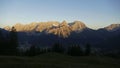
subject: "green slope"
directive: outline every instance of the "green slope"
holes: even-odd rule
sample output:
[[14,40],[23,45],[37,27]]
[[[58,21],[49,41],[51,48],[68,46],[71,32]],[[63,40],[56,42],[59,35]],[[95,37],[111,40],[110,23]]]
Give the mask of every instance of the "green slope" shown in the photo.
[[86,57],[84,56],[78,57],[74,57],[61,54],[53,53],[46,53],[48,54],[43,54],[38,56],[32,57],[25,57],[9,56],[0,56],[0,68],[119,68],[120,66],[120,59],[116,59],[105,57],[90,56]]

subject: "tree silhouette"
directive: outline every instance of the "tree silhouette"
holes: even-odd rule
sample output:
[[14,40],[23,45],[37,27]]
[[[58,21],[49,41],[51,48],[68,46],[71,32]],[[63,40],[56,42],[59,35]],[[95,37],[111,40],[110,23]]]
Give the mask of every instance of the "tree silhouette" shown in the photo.
[[10,49],[9,49],[11,53],[11,54],[16,55],[17,53],[18,41],[17,33],[15,28],[13,26],[10,32]]
[[91,52],[91,45],[87,43],[86,45],[85,54],[87,56],[89,56]]
[[[2,30],[0,30],[0,54],[3,55],[8,55],[9,53],[9,47],[10,43],[9,45],[10,41],[4,37]],[[5,35],[6,35],[6,34],[5,33]]]
[[69,47],[67,52],[68,52],[69,55],[74,56],[79,56],[83,55],[83,52],[80,46],[79,45],[75,45],[70,47]]
[[25,56],[34,56],[39,55],[43,53],[46,53],[46,50],[42,49],[41,48],[34,45],[32,45],[27,51],[26,49]]
[[64,52],[64,48],[62,47],[63,46],[58,43],[55,43],[52,48],[52,50],[53,52],[62,53]]
[[3,35],[1,29],[0,31],[0,54],[3,54],[4,50],[4,45],[5,47],[4,43],[4,40]]
[[27,50],[26,54],[29,56],[35,56],[36,54],[36,48],[33,44],[30,48],[30,49]]

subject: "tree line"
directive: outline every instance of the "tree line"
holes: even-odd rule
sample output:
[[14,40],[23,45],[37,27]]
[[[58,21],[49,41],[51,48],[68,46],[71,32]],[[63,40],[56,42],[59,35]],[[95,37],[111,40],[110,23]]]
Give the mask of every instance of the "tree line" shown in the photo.
[[91,55],[91,48],[90,44],[86,44],[86,48],[84,50],[78,45],[73,45],[66,48],[64,48],[60,43],[56,43],[50,48],[41,48],[34,45],[33,45],[28,49],[25,51],[19,52],[19,55],[24,56],[35,56],[45,53],[53,52],[62,54],[66,54],[72,56],[87,56]]

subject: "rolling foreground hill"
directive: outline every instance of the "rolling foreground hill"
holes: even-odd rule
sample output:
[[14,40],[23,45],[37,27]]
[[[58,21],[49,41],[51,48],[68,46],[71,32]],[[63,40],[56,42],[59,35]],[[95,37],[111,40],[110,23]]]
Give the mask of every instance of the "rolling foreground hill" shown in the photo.
[[40,56],[30,57],[25,57],[9,56],[0,56],[0,68],[118,68],[120,67],[119,62],[120,64],[120,59],[116,59],[108,57],[92,56],[88,56],[74,57],[62,54],[52,53],[49,53],[45,54],[41,54]]

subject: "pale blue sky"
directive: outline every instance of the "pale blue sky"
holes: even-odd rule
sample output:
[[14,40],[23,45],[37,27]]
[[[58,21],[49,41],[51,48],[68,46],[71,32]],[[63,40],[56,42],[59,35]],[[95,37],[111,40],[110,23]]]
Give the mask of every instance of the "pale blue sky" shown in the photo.
[[98,28],[103,27],[109,25],[113,23],[120,23],[120,0],[0,0],[0,27],[3,27],[7,25],[11,25],[10,26],[14,24],[19,23],[27,24],[32,22],[49,21],[56,21],[63,22],[61,21],[65,20],[69,22],[72,22],[76,20],[82,21],[83,22],[89,27],[94,28]]

